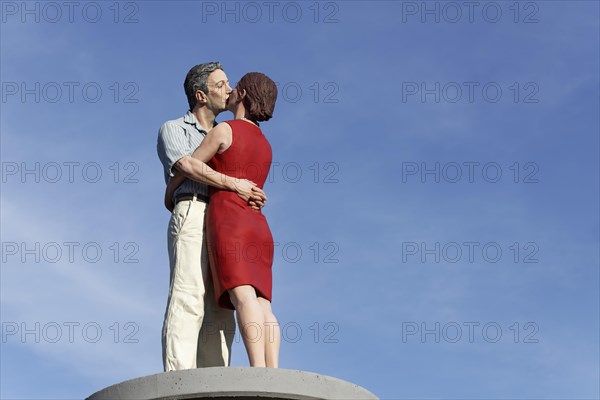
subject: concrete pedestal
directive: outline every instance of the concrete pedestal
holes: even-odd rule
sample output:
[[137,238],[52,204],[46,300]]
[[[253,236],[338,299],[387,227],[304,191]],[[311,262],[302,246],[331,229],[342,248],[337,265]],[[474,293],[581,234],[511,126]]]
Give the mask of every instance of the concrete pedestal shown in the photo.
[[369,400],[378,398],[367,390],[354,384],[336,378],[303,371],[280,369],[258,368],[205,368],[167,372],[126,381],[106,388],[90,396],[87,400],[144,400],[207,399],[215,400],[250,399],[293,399],[297,400],[314,399],[354,399]]

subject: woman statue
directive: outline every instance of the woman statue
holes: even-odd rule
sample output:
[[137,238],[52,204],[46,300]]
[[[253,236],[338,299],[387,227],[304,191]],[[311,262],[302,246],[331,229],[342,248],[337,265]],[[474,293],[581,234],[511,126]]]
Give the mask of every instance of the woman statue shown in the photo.
[[[238,323],[251,366],[277,368],[280,342],[279,326],[271,307],[272,286],[273,239],[266,219],[258,207],[249,205],[234,192],[212,188],[206,216],[206,230],[209,256],[217,303],[222,307],[235,309]],[[252,72],[243,76],[228,98],[227,109],[233,113],[234,119],[219,124],[210,130],[192,156],[208,165],[214,170],[236,178],[252,181],[262,190],[270,168],[272,159],[271,146],[260,129],[259,122],[266,121],[272,117],[277,96],[277,87],[271,79],[262,73]],[[165,199],[168,205],[174,191],[184,179],[178,175],[169,182]]]

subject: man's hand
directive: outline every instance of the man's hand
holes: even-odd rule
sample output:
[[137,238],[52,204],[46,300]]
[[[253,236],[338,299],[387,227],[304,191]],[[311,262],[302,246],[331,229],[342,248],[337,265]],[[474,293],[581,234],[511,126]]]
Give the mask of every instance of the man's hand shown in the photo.
[[267,199],[266,195],[265,195],[264,191],[257,186],[253,187],[253,192],[252,197],[248,200],[248,204],[255,210],[259,210],[265,206]]
[[233,186],[232,190],[236,192],[238,196],[248,203],[253,209],[259,210],[266,204],[267,198],[264,192],[253,182],[246,179],[233,179]]

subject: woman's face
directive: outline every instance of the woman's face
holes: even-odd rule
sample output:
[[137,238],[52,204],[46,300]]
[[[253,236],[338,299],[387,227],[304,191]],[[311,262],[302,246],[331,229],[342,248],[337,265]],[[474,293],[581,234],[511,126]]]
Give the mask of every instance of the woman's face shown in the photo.
[[235,112],[235,109],[240,100],[237,88],[236,86],[229,95],[228,99],[227,100],[227,110],[231,111],[232,113]]

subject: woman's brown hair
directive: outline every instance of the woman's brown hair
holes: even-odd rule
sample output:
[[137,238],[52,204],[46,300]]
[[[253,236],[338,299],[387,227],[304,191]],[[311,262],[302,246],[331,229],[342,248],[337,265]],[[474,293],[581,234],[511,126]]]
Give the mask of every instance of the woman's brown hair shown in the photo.
[[243,99],[243,103],[247,113],[247,118],[256,122],[261,121],[268,121],[272,117],[277,97],[277,88],[274,81],[264,74],[257,72],[251,72],[244,75],[237,84],[236,89],[239,95],[246,89],[246,95]]

